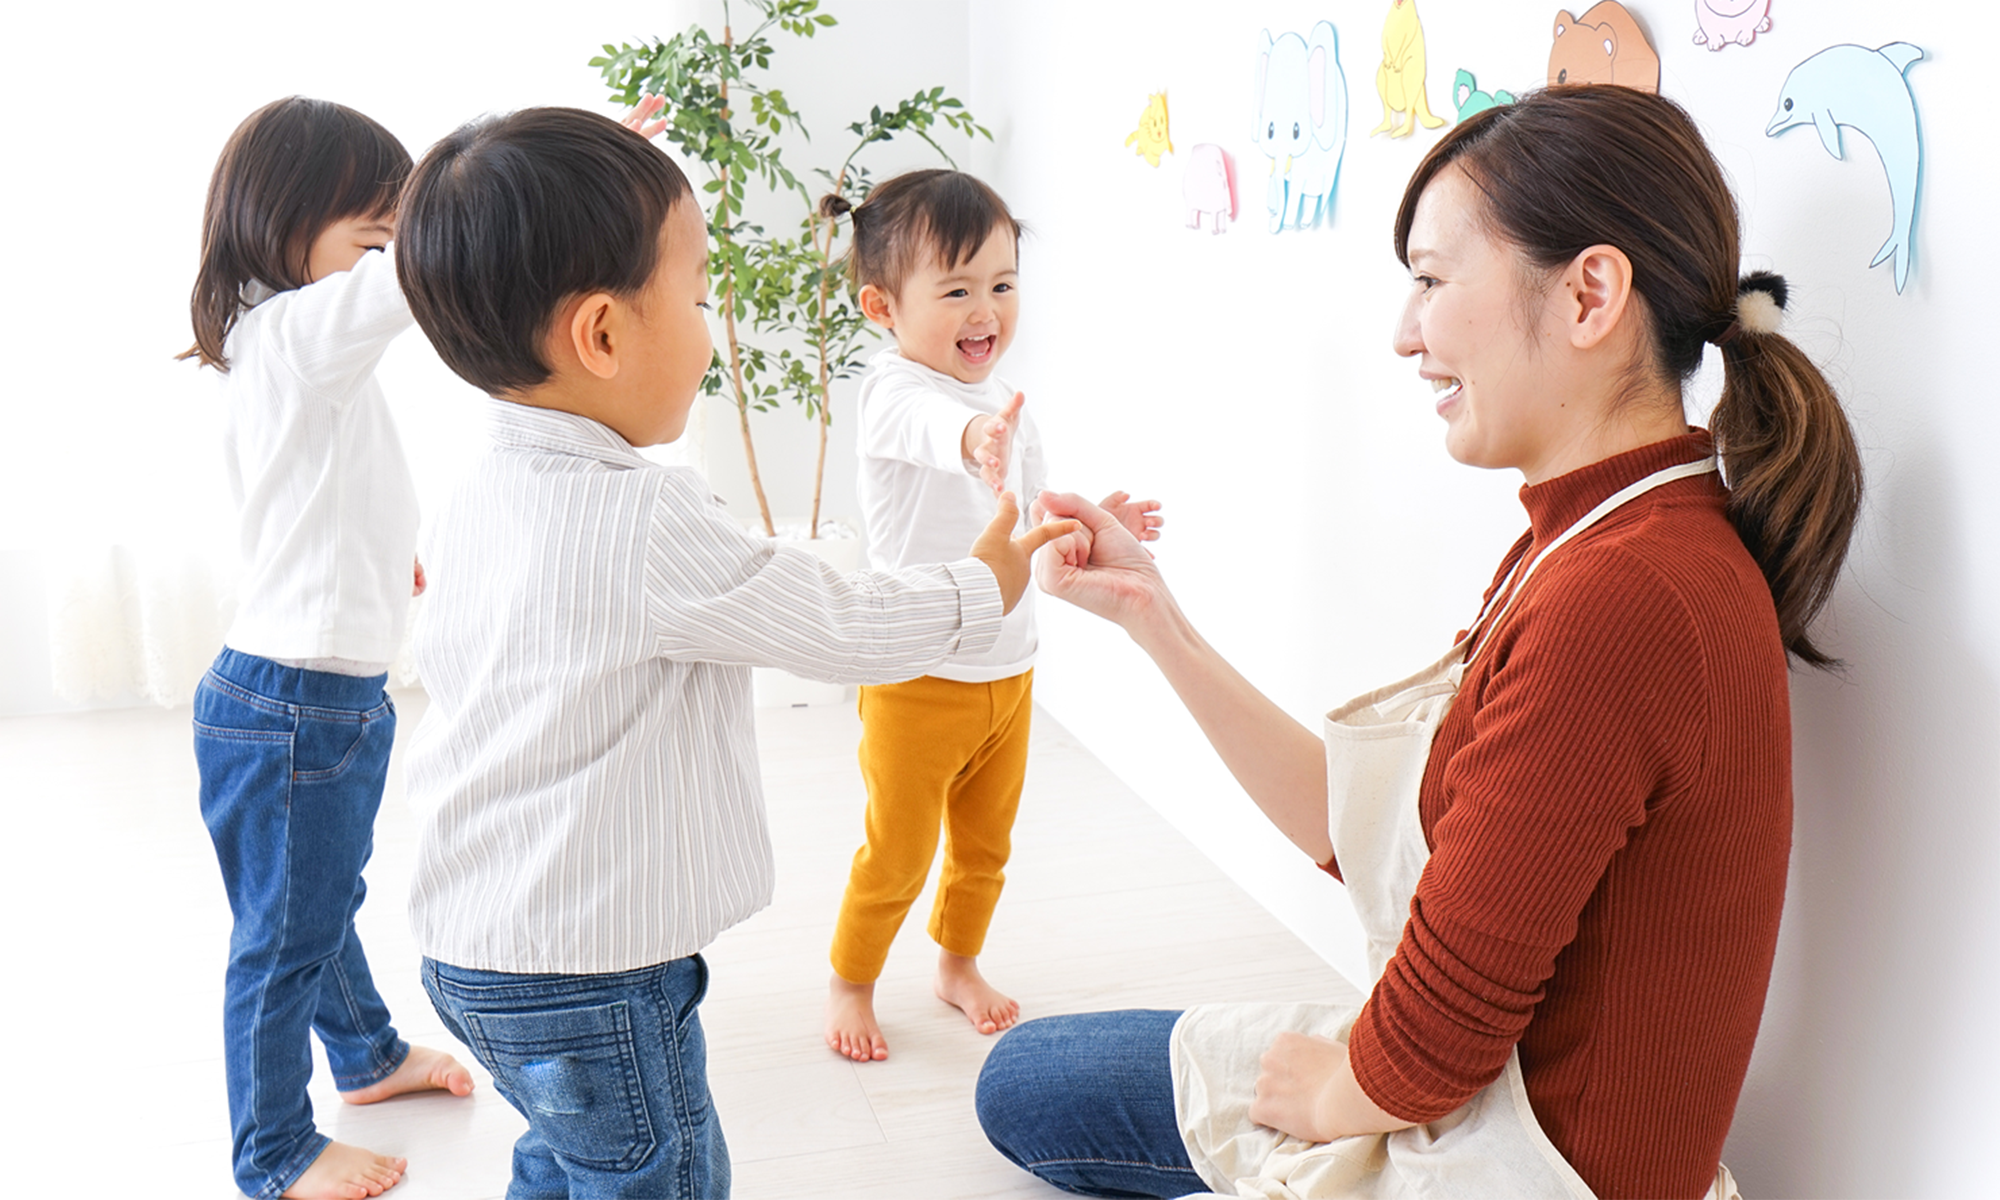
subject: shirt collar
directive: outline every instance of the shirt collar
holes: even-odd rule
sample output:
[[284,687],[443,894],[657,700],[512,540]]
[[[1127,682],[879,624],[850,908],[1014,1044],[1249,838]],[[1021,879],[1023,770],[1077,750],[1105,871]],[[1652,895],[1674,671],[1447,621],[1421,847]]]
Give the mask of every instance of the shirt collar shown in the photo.
[[650,464],[628,443],[609,427],[589,418],[560,410],[536,407],[498,399],[489,399],[489,432],[496,446],[584,457],[622,468],[644,467]]
[[936,389],[944,391],[978,407],[980,401],[989,400],[996,391],[1003,391],[1010,397],[1012,392],[994,376],[978,383],[968,383],[948,374],[937,371],[901,354],[896,346],[890,344],[869,359],[870,368],[890,366],[914,373]]
[[[1691,426],[1685,434],[1631,450],[1535,485],[1523,485],[1519,498],[1530,516],[1535,545],[1545,545],[1604,500],[1625,487],[1662,469],[1711,457],[1715,451],[1710,433]],[[1702,477],[1695,486],[1722,490],[1717,477]]]

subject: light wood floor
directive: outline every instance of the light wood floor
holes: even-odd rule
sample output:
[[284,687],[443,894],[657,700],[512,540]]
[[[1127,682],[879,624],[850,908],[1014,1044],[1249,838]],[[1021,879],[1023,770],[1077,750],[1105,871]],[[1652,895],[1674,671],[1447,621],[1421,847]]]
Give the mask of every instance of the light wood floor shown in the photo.
[[[187,711],[133,710],[0,720],[0,808],[7,826],[0,1010],[10,1044],[0,1123],[11,1145],[0,1194],[232,1198],[220,1045],[220,986],[230,920],[210,847],[199,819]],[[981,1136],[970,1104],[976,1073],[991,1043],[929,993],[934,947],[922,933],[928,898],[914,907],[877,992],[892,1058],[858,1066],[827,1052],[819,1037],[830,923],[860,831],[862,792],[852,754],[860,725],[844,707],[759,711],[759,728],[779,878],[773,905],[714,943],[712,990],[703,1008],[713,1089],[730,1145],[739,1200],[809,1197],[973,1198],[1061,1196],[998,1157]],[[1009,885],[981,963],[989,978],[1022,1001],[1025,1017],[1117,1007],[1181,1007],[1195,1002],[1351,997],[1351,987],[1247,897],[1045,714],[1039,713]],[[419,1096],[359,1109],[339,1103],[322,1063],[311,1093],[322,1128],[334,1137],[412,1160],[398,1200],[479,1200],[503,1196],[520,1119],[486,1084],[469,1100]],[[383,809],[360,929],[379,983],[405,1036],[471,1057],[444,1033],[420,987],[402,906],[415,838],[396,763]],[[422,693],[397,694],[405,734],[421,716]]]

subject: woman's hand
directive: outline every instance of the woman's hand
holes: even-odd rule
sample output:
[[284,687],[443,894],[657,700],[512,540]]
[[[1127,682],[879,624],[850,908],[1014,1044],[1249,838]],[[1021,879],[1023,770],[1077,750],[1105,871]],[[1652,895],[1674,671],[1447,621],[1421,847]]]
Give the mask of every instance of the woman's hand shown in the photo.
[[1151,555],[1118,517],[1072,493],[1043,492],[1032,508],[1037,518],[1054,517],[1072,518],[1080,524],[1080,531],[1050,543],[1049,551],[1036,561],[1036,576],[1042,590],[1119,625],[1143,643],[1152,623],[1173,610],[1171,595]]
[[420,559],[416,559],[414,563],[413,585],[412,598],[421,597],[427,589],[427,577]]
[[1260,1060],[1261,1069],[1249,1115],[1253,1121],[1306,1141],[1325,1142],[1348,1136],[1392,1131],[1412,1126],[1375,1105],[1361,1089],[1353,1073],[1347,1043],[1289,1032],[1280,1034]]

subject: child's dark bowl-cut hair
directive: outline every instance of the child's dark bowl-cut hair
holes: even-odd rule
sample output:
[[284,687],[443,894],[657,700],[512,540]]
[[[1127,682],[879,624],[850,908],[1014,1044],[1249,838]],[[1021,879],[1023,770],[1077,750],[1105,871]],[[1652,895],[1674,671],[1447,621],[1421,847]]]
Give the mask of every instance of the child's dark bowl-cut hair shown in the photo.
[[228,369],[223,347],[244,306],[243,288],[253,280],[282,293],[308,284],[311,246],[328,227],[343,219],[391,213],[412,163],[406,149],[383,126],[351,108],[328,101],[292,96],[269,103],[251,114],[235,129],[216,162],[205,203],[198,274],[190,304],[195,346],[179,357],[197,357],[203,365]]
[[[949,169],[926,169],[900,174],[877,185],[861,206],[851,209],[853,232],[848,261],[853,287],[873,285],[893,296],[926,260],[933,258],[951,270],[972,258],[996,230],[1006,229],[1018,244],[1023,228],[994,189],[971,174]],[[845,211],[845,203],[828,196],[821,204],[821,212]]]
[[553,373],[542,355],[542,342],[560,306],[572,297],[600,291],[630,299],[643,291],[658,264],[662,227],[675,204],[693,199],[689,182],[667,155],[638,134],[601,115],[573,108],[544,107],[478,120],[441,139],[420,161],[404,190],[396,242],[397,270],[414,316],[445,363],[464,380],[494,396],[542,385]]

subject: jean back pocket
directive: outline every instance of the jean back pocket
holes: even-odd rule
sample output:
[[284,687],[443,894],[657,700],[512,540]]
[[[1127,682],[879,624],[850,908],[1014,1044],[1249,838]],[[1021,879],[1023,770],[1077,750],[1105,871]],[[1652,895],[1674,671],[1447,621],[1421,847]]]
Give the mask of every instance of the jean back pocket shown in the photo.
[[477,1056],[527,1114],[538,1135],[560,1156],[590,1167],[615,1171],[632,1171],[652,1153],[656,1142],[648,1112],[628,1003],[618,1001],[604,1005],[529,1012],[464,1012],[464,1022]]

